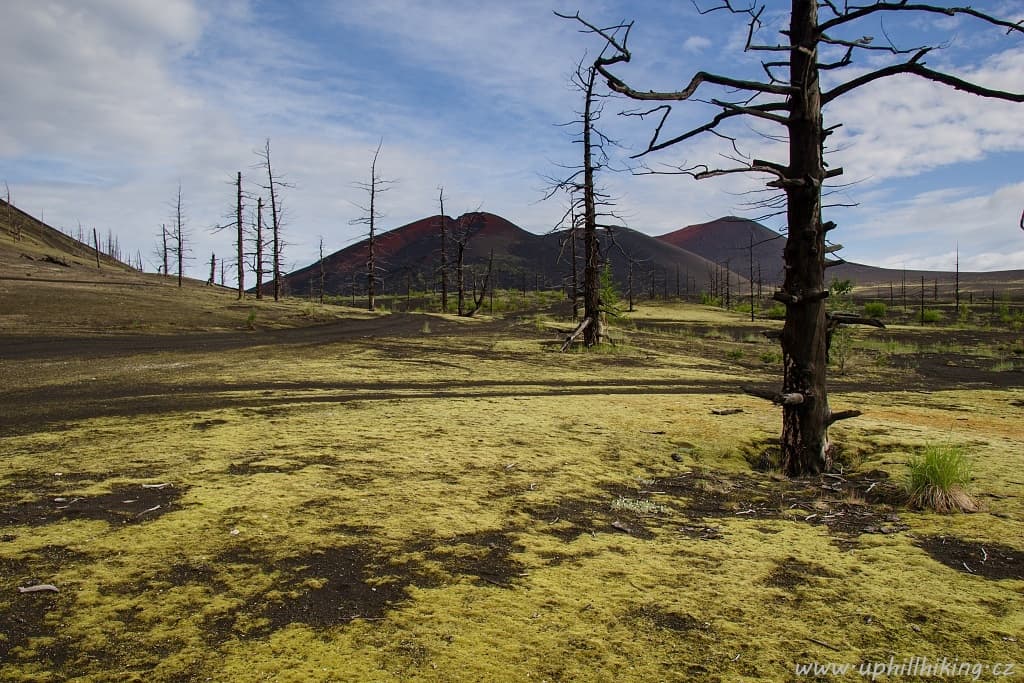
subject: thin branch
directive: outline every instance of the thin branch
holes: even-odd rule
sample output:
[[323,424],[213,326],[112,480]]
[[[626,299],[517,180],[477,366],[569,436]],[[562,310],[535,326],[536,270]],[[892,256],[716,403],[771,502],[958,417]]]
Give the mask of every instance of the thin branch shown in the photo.
[[888,66],[866,74],[840,85],[821,95],[822,106],[853,90],[876,80],[899,74],[911,74],[952,87],[958,90],[979,96],[1017,102],[1024,102],[1024,93],[1015,93],[991,89],[966,81],[945,73],[929,69],[917,61],[918,56],[906,63]]
[[878,2],[865,6],[849,8],[834,18],[819,24],[818,31],[820,35],[835,27],[851,22],[877,12],[892,11],[913,11],[940,14],[952,17],[958,14],[965,14],[994,25],[1007,28],[1008,32],[1017,31],[1024,32],[1024,26],[1021,21],[1015,22],[1000,19],[969,7],[944,7],[928,4],[911,4],[904,0],[896,2]]

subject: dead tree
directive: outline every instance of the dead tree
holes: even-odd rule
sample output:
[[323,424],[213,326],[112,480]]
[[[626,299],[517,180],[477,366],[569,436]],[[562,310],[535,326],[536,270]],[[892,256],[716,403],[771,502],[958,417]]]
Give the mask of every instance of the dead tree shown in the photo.
[[256,299],[261,300],[263,296],[264,255],[263,220],[263,198],[259,197],[257,203],[257,209],[254,223],[255,243],[255,252],[254,269],[256,280]]
[[[212,233],[218,233],[230,229],[234,229],[236,233],[237,271],[237,297],[240,301],[244,296],[245,252],[246,233],[243,221],[244,199],[242,184],[242,174],[239,170],[231,184],[235,187],[235,199],[232,207],[225,218],[228,222],[212,227]],[[224,271],[226,259],[221,258],[222,271]]]
[[240,301],[244,295],[244,265],[245,261],[244,248],[243,209],[242,174],[238,170],[236,180],[236,219],[237,239],[236,243],[237,255],[237,297]]
[[171,241],[170,253],[174,255],[177,262],[177,285],[180,289],[183,285],[184,263],[189,249],[181,186],[179,182],[173,209],[173,222],[169,236]]
[[322,306],[324,303],[325,273],[325,267],[323,243],[323,237],[320,237],[319,246],[319,302]]
[[447,219],[444,208],[444,187],[439,187],[440,223],[440,256],[441,264],[440,268],[441,284],[441,309],[443,313],[448,313],[448,262],[447,245],[448,241],[447,226]]
[[215,284],[216,266],[216,257],[215,253],[212,253],[210,263],[210,274],[207,283],[208,286],[211,286]]
[[378,266],[376,248],[376,223],[382,216],[377,207],[377,195],[387,190],[395,181],[381,179],[377,169],[377,163],[382,144],[382,139],[375,150],[371,164],[370,180],[365,183],[355,183],[356,188],[366,193],[369,201],[367,206],[354,205],[363,212],[360,217],[349,222],[353,225],[366,225],[368,231],[367,235],[368,253],[366,268],[368,307],[369,311],[375,311],[375,291]]
[[474,271],[474,285],[473,308],[465,316],[472,317],[476,315],[482,307],[487,295],[488,290],[492,287],[491,280],[493,265],[493,248],[490,253],[486,270],[483,276],[479,278]]
[[[617,218],[611,210],[610,196],[597,187],[597,175],[610,164],[606,147],[616,144],[596,127],[603,110],[603,100],[609,95],[600,93],[596,89],[598,75],[604,69],[625,59],[614,49],[614,44],[608,42],[590,66],[579,62],[572,78],[573,85],[583,96],[583,109],[572,124],[578,126],[578,137],[573,141],[581,144],[583,156],[581,165],[572,167],[573,172],[567,177],[554,181],[549,197],[560,191],[568,193],[570,197],[570,212],[576,214],[582,223],[583,252],[583,320],[591,322],[578,328],[587,347],[602,343],[605,337],[605,309],[600,297],[600,274],[604,261],[598,231],[603,230],[610,231],[619,225],[611,225],[601,221],[611,218]],[[604,37],[614,40],[621,30],[628,30],[628,26],[618,25],[596,30]],[[572,17],[555,12],[556,16],[568,19]]]
[[959,254],[958,244],[957,242],[955,253],[955,312],[958,316],[960,312],[960,287]]
[[165,277],[169,275],[169,259],[168,232],[165,224],[161,224],[161,241],[162,269],[162,273]]
[[275,301],[279,300],[281,295],[281,257],[284,244],[281,234],[283,219],[283,207],[279,189],[293,186],[282,180],[279,176],[275,177],[271,160],[270,138],[266,138],[264,148],[255,152],[260,159],[258,166],[267,173],[267,184],[261,187],[267,191],[271,207],[272,259],[273,294]]
[[[789,26],[779,43],[758,44],[757,39],[766,5],[754,1],[747,7],[736,7],[732,0],[720,0],[704,13],[721,10],[746,17],[747,27],[746,51],[762,51],[773,57],[761,63],[767,78],[756,81],[699,71],[684,88],[668,93],[631,87],[608,69],[615,62],[628,62],[632,56],[627,46],[629,25],[622,33],[599,28],[575,15],[587,30],[603,37],[615,56],[595,65],[612,90],[635,100],[662,103],[635,115],[655,118],[655,130],[641,156],[678,144],[708,132],[724,138],[736,148],[737,140],[726,131],[731,120],[755,120],[780,126],[789,150],[782,161],[768,161],[733,155],[736,167],[712,168],[704,165],[672,169],[700,180],[731,173],[759,173],[770,177],[767,187],[782,191],[789,235],[784,249],[785,281],[774,297],[786,306],[786,322],[781,336],[784,372],[782,389],[771,398],[783,407],[781,443],[783,469],[789,476],[812,474],[828,469],[833,461],[827,428],[838,420],[854,416],[855,411],[831,412],[826,385],[827,322],[825,300],[826,234],[837,226],[822,219],[822,188],[829,179],[842,175],[842,168],[829,168],[823,158],[825,142],[836,127],[823,125],[822,108],[858,88],[878,80],[903,74],[911,75],[983,97],[1022,102],[1024,94],[994,90],[927,67],[924,59],[935,47],[898,48],[890,41],[877,45],[861,31],[858,21],[867,17],[929,14],[950,17],[965,16],[1012,33],[1024,33],[1024,24],[1001,19],[968,7],[951,7],[940,4],[881,0],[858,5],[830,0],[790,0]],[[672,103],[697,99],[697,93],[718,111],[707,123],[678,133],[669,132]],[[879,62],[844,79],[842,69],[866,53]],[[828,70],[835,85],[823,91],[820,72]],[[720,88],[718,96],[702,95],[709,88]],[[826,55],[838,52],[831,62]]]
[[455,233],[451,237],[451,241],[456,245],[456,276],[458,284],[457,297],[457,315],[466,316],[465,301],[465,252],[471,237],[471,226],[472,218],[470,214],[463,214],[459,219]]

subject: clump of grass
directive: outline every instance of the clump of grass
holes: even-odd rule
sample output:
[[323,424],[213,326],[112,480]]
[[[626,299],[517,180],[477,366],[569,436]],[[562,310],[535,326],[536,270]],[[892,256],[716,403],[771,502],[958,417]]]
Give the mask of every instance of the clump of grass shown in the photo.
[[962,446],[930,444],[925,447],[921,453],[911,458],[908,462],[909,471],[906,485],[911,506],[919,508],[929,508],[941,513],[960,512],[973,512],[978,510],[978,503],[965,491],[971,480],[970,464]]
[[886,316],[887,308],[885,302],[875,301],[864,303],[864,315],[868,317],[877,318],[883,318]]
[[620,496],[612,502],[611,509],[620,511],[624,510],[640,514],[663,514],[667,512],[667,507],[653,502],[649,500],[641,499],[628,498]]

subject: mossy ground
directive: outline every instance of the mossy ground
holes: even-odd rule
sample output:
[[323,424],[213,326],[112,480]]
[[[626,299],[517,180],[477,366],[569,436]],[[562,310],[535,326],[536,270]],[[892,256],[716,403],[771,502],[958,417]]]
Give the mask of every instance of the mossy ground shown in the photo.
[[[750,467],[780,427],[775,409],[739,391],[740,384],[776,382],[776,368],[759,357],[774,345],[758,334],[765,325],[700,307],[648,306],[620,331],[621,353],[557,354],[559,339],[546,322],[485,319],[453,322],[441,315],[390,329],[383,315],[379,335],[345,334],[368,323],[364,315],[345,318],[298,344],[254,336],[247,345],[177,351],[162,347],[108,357],[22,358],[1,398],[9,423],[0,476],[0,678],[16,680],[439,680],[789,680],[797,663],[878,661],[915,656],[1024,664],[1022,452],[1022,388],[949,384],[896,367],[865,362],[871,376],[837,382],[833,406],[861,408],[866,415],[836,427],[832,436],[843,445],[844,474],[796,483]],[[892,494],[913,449],[932,440],[963,444],[971,456],[982,513],[948,516],[907,511]],[[611,506],[620,497],[653,501],[663,511],[645,515]],[[32,582],[55,584],[61,592],[17,593]]]

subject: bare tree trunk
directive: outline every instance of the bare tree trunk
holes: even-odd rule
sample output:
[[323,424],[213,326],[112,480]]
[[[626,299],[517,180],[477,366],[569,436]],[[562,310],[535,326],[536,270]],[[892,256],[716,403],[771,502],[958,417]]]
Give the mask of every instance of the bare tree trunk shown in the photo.
[[263,199],[258,197],[256,224],[256,266],[255,270],[256,280],[256,298],[260,301],[263,297],[263,274],[264,270],[263,253]]
[[325,269],[323,245],[323,239],[321,236],[319,244],[319,253],[320,257],[319,262],[319,302],[322,306],[324,303],[325,273]]
[[[467,315],[470,317],[474,316],[482,307],[486,297],[490,283],[493,265],[493,248],[490,253],[486,274],[482,280],[482,285],[478,295],[474,292],[474,307]],[[474,279],[474,289],[476,282]]]
[[955,298],[956,314],[959,315],[960,307],[959,265],[959,258],[958,243],[956,246],[955,273]]
[[457,268],[458,290],[458,315],[462,317],[465,313],[464,307],[465,297],[464,258],[464,254],[466,243],[465,236],[457,244],[458,249],[457,254]]
[[269,193],[270,204],[272,212],[272,262],[273,292],[274,300],[279,301],[281,294],[281,277],[280,266],[282,242],[280,237],[281,221],[280,203],[278,196],[278,188],[281,184],[281,180],[275,180],[272,168],[271,159],[270,141],[268,137],[265,143],[264,151],[259,155],[263,160],[263,164],[268,176],[268,184],[266,188]]
[[237,297],[240,301],[244,295],[244,265],[245,261],[244,248],[243,221],[242,173],[238,171],[236,181],[237,198],[236,207],[237,247]]
[[168,235],[166,225],[162,223],[161,227],[162,233],[162,262],[163,274],[165,277],[169,276],[169,259],[168,240],[167,242]]
[[572,224],[569,231],[570,235],[572,271],[572,290],[571,294],[572,300],[572,319],[575,323],[579,317],[579,280],[576,243],[576,235],[575,214],[572,217]]
[[753,245],[753,234],[752,231],[749,235],[749,249],[748,253],[749,273],[750,305],[750,318],[751,322],[755,322],[755,301],[754,288],[755,284],[754,279]]
[[215,284],[216,266],[216,258],[215,253],[212,253],[210,263],[210,273],[207,285],[211,286]]
[[447,232],[447,221],[444,208],[444,201],[443,188],[441,188],[439,193],[440,213],[441,260],[441,309],[443,313],[448,313],[448,269],[447,246],[448,239]]
[[786,176],[804,181],[786,185],[788,236],[784,251],[785,281],[777,298],[786,304],[786,317],[781,339],[784,371],[782,395],[802,396],[801,401],[783,405],[783,424],[781,437],[782,467],[787,475],[812,474],[828,469],[832,463],[827,434],[829,411],[826,383],[826,341],[824,260],[826,227],[822,225],[820,188],[825,176],[822,155],[823,131],[817,61],[817,0],[794,0],[789,35],[793,48],[790,53],[791,83],[800,93],[793,96],[788,124],[790,168]]
[[597,213],[595,191],[595,169],[591,140],[593,120],[594,90],[597,74],[596,68],[590,67],[585,93],[585,104],[582,120],[583,125],[584,183],[584,319],[590,318],[592,323],[584,329],[584,344],[589,347],[603,342],[604,334],[600,295],[600,248],[597,230]]
[[95,226],[93,229],[94,247],[96,264],[98,269],[101,267],[100,260],[100,249],[99,245],[98,234]]
[[[375,239],[375,204],[376,186],[371,182],[370,199],[369,238],[368,250],[367,275],[368,311],[375,311],[375,284],[376,255],[375,250],[376,246]],[[371,168],[371,177],[375,177],[374,172],[376,157]]]

